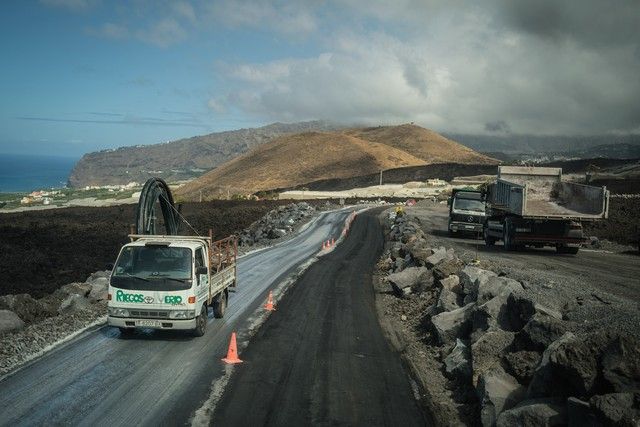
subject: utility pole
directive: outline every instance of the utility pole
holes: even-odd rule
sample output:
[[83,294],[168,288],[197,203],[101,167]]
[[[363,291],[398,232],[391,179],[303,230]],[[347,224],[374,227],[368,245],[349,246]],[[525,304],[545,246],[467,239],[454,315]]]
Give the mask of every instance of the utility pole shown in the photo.
[[201,204],[202,200],[202,190],[200,190],[199,193],[199,201]]
[[380,174],[379,185],[382,186],[383,182],[383,170],[380,170]]

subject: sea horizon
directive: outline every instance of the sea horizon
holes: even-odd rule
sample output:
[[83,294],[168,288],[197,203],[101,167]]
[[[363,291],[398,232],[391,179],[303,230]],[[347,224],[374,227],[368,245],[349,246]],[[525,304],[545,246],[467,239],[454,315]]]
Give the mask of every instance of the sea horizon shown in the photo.
[[17,154],[0,153],[0,193],[19,193],[45,189],[64,188],[67,184],[68,178],[75,164],[80,157],[41,155]]

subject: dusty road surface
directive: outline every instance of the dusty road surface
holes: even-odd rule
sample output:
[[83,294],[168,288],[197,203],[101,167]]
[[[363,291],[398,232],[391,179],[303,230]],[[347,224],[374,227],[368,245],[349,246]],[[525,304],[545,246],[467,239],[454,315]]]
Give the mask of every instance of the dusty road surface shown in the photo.
[[337,238],[350,211],[323,213],[297,236],[272,248],[247,255],[238,261],[238,291],[231,295],[225,319],[213,319],[211,311],[206,336],[195,338],[179,333],[140,331],[130,337],[121,337],[117,329],[106,326],[82,335],[68,344],[60,347],[10,376],[4,378],[0,383],[0,425],[160,425],[185,425],[208,396],[212,382],[225,374],[225,367],[219,359],[225,355],[231,332],[237,330],[241,339],[252,326],[252,322],[271,289],[319,250],[322,241],[332,236]]
[[280,302],[276,310],[259,330],[241,356],[244,362],[233,374],[213,417],[213,425],[426,425],[426,420],[414,397],[411,385],[401,366],[399,355],[392,350],[383,335],[376,316],[371,275],[383,247],[382,230],[375,213],[363,213],[357,217],[345,242],[311,266]]

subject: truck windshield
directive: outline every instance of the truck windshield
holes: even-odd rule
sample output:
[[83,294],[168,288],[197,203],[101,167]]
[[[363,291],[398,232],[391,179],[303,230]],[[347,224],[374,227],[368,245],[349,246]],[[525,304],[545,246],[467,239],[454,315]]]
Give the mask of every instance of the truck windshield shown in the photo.
[[485,204],[483,201],[470,199],[459,198],[455,198],[453,208],[456,209],[467,210],[481,212],[485,212]]
[[183,248],[163,246],[130,246],[123,249],[114,267],[111,282],[112,286],[125,289],[154,290],[176,290],[187,289],[191,287],[192,269],[192,251],[188,248]]

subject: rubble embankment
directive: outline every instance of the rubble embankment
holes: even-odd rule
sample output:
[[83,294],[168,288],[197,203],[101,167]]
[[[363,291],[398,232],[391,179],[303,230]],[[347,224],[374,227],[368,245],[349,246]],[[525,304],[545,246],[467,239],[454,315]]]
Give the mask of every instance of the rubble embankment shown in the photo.
[[281,206],[270,211],[257,221],[253,223],[247,228],[241,231],[238,238],[240,246],[267,246],[278,240],[290,235],[314,215],[318,212],[315,207],[306,202],[300,202]]
[[423,388],[422,401],[439,425],[480,425],[484,426],[537,425],[637,425],[640,421],[640,339],[615,325],[595,330],[571,316],[576,301],[561,301],[544,283],[520,281],[510,277],[503,271],[494,271],[476,262],[463,262],[453,249],[435,245],[422,230],[418,218],[391,215],[386,219],[388,234],[387,249],[378,263],[378,274],[373,278],[381,322],[392,342],[400,351]]
[[110,271],[101,271],[92,274],[84,283],[71,283],[42,298],[36,299],[27,294],[7,295],[0,296],[0,376],[7,373],[38,355],[45,349],[94,324],[104,322]]

